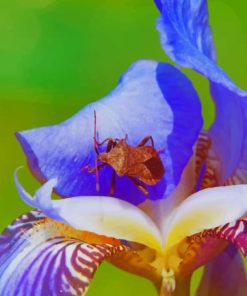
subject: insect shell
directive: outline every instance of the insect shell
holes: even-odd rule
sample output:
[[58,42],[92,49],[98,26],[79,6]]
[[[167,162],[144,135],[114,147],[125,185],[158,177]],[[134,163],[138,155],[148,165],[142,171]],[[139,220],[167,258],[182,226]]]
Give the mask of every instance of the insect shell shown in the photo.
[[[127,142],[127,136],[123,139],[118,139],[108,138],[100,142],[97,141],[96,136],[96,111],[94,111],[94,147],[96,154],[95,167],[91,169],[90,165],[86,165],[82,170],[87,169],[89,173],[96,173],[96,189],[98,192],[100,187],[99,178],[99,170],[106,166],[112,167],[113,171],[110,190],[109,194],[111,195],[115,192],[116,179],[116,175],[120,176],[126,176],[147,196],[149,193],[144,184],[151,185],[156,185],[161,180],[164,175],[165,171],[164,167],[159,155],[160,151],[157,151],[154,147],[154,141],[150,135],[145,136],[136,147],[130,146]],[[104,144],[106,144],[106,148],[105,152],[99,152],[99,147]],[[145,146],[149,140],[151,142],[151,146]]]
[[112,167],[118,176],[126,176],[136,178],[144,183],[148,185],[154,185],[158,183],[164,175],[165,171],[164,167],[160,158],[159,154],[154,147],[150,146],[143,146],[145,145],[134,147],[128,145],[125,139],[120,139],[116,144],[109,152],[103,152],[98,155],[98,160]]

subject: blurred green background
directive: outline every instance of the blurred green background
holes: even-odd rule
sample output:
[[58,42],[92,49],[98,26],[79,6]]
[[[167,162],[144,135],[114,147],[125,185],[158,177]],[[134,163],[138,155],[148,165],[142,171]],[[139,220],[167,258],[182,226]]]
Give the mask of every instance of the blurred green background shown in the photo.
[[[15,131],[57,123],[67,118],[89,102],[103,97],[115,86],[120,75],[137,59],[153,59],[163,61],[169,61],[160,46],[158,33],[155,29],[155,21],[158,13],[151,0],[11,0],[0,0],[0,192],[0,226],[1,230],[17,216],[30,209],[18,197],[13,181],[13,172],[16,167],[25,163],[25,158],[14,136]],[[246,77],[247,61],[247,20],[246,15],[247,3],[243,0],[236,1],[228,0],[209,0],[210,18],[218,54],[219,63],[241,88],[247,87]],[[156,295],[153,287],[148,281],[128,274],[105,263],[100,268],[88,293],[89,296],[102,295],[136,295],[149,296]],[[205,127],[209,125],[214,115],[213,105],[210,99],[206,80],[191,71],[185,70],[193,81],[202,99]],[[27,169],[22,174],[22,180],[31,191],[39,186]],[[201,274],[201,270],[193,277],[193,292]]]

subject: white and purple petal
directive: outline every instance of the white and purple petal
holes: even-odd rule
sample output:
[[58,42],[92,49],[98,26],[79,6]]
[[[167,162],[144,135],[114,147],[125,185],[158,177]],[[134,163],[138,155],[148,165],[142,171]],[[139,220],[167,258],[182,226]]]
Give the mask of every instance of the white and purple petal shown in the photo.
[[212,145],[211,158],[207,164],[216,171],[217,184],[222,184],[230,177],[234,175],[236,181],[229,183],[244,183],[247,179],[246,165],[247,161],[247,142],[246,144],[247,132],[246,124],[247,116],[247,93],[238,88],[219,66],[215,63],[215,53],[212,35],[208,20],[207,0],[182,0],[178,1],[170,0],[164,0],[162,14],[158,20],[157,27],[161,34],[161,42],[164,49],[169,56],[180,65],[194,69],[209,79],[211,87],[211,93],[216,105],[216,118],[209,131],[212,139]]
[[143,212],[137,207],[125,201],[110,197],[96,196],[80,196],[57,200],[52,200],[51,195],[53,189],[57,181],[55,178],[48,181],[37,190],[33,199],[28,193],[27,193],[19,182],[15,173],[15,181],[19,194],[26,203],[40,210],[48,217],[67,224],[74,229],[81,231],[88,231],[96,234],[139,243],[161,251],[162,249],[162,241],[160,231],[153,221]]
[[[97,137],[100,142],[108,137],[117,138],[123,138],[128,134],[128,144],[135,146],[147,135],[152,135],[156,149],[165,149],[165,153],[161,153],[160,156],[166,170],[164,178],[155,186],[148,186],[150,199],[158,199],[168,196],[174,189],[178,183],[182,172],[192,154],[192,147],[202,126],[201,109],[199,99],[190,81],[177,69],[171,65],[149,61],[140,61],[133,64],[120,80],[119,85],[106,97],[85,107],[71,118],[60,124],[52,126],[39,128],[17,133],[18,138],[27,156],[30,168],[33,172],[42,182],[55,177],[60,178],[56,189],[59,194],[65,197],[83,195],[108,195],[111,185],[112,168],[106,167],[99,171],[100,179],[100,191],[96,192],[96,184],[95,175],[81,169],[86,165],[94,166],[96,154],[93,147],[94,113],[95,109],[97,118]],[[125,176],[117,178],[114,196],[132,203],[137,204],[146,199],[145,195]]]
[[52,221],[48,222],[43,215],[37,212],[30,212],[17,219],[12,225],[10,225],[0,237],[0,296],[33,295],[39,296],[48,295],[55,296],[57,295],[80,296],[85,294],[89,284],[97,268],[102,261],[108,257],[119,252],[127,252],[128,248],[122,245],[112,245],[108,243],[102,244],[88,244],[77,238],[73,237],[73,231],[70,236],[69,231],[64,231],[63,227],[59,228]]

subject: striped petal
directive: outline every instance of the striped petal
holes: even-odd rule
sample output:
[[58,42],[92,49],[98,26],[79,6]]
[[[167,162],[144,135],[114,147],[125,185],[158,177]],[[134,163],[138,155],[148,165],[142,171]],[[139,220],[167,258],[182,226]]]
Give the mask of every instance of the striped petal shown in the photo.
[[180,204],[171,215],[170,221],[164,225],[163,235],[167,237],[166,248],[168,248],[174,245],[186,237],[202,231],[206,229],[209,229],[223,225],[229,222],[233,222],[245,215],[247,210],[247,185],[236,185],[230,186],[216,187],[202,190],[192,195]]
[[178,278],[190,278],[192,274],[198,267],[206,265],[206,267],[201,285],[197,292],[199,296],[211,296],[236,295],[241,296],[246,294],[247,288],[247,279],[242,260],[238,253],[237,248],[241,250],[245,257],[247,253],[247,221],[242,219],[235,222],[226,224],[222,226],[200,232],[186,238],[170,249],[166,262],[167,267],[174,270]]
[[247,182],[247,130],[246,126],[247,116],[247,93],[238,88],[224,72],[215,62],[215,53],[212,35],[208,20],[207,0],[181,0],[177,1],[171,0],[162,0],[163,7],[161,16],[158,20],[157,26],[161,36],[161,42],[164,49],[169,56],[180,65],[194,69],[209,79],[211,87],[211,93],[216,106],[216,118],[210,129],[210,133],[212,140],[212,147],[210,155],[207,161],[207,168],[204,182],[211,184],[217,183],[218,185],[222,185],[226,182],[229,184],[239,184]]
[[[112,169],[107,166],[99,170],[100,180],[100,191],[96,192],[96,182],[95,175],[81,169],[86,165],[95,166],[96,155],[93,142],[94,128],[94,109],[97,116],[97,139],[101,141],[107,138],[124,138],[127,133],[129,145],[136,146],[146,135],[152,135],[156,149],[165,150],[160,155],[166,171],[165,175],[157,185],[148,187],[149,198],[153,200],[161,199],[168,196],[174,189],[178,183],[184,168],[192,154],[192,147],[202,126],[201,107],[199,99],[190,81],[177,69],[171,65],[149,61],[140,61],[133,64],[120,80],[118,87],[104,98],[87,106],[65,122],[54,126],[39,128],[17,133],[17,137],[21,144],[27,156],[30,168],[37,178],[43,182],[55,177],[59,177],[58,185],[56,189],[59,194],[67,197],[83,195],[108,195],[111,187]],[[137,205],[147,198],[127,176],[117,177],[114,196]],[[105,151],[106,147],[102,146],[100,151]]]
[[20,195],[26,203],[40,210],[49,217],[67,224],[76,229],[80,230],[93,232],[98,234],[136,242],[158,250],[162,250],[162,242],[160,233],[157,227],[151,219],[143,212],[138,208],[129,203],[115,198],[96,196],[75,197],[59,200],[51,200],[51,193],[57,181],[56,179],[52,179],[45,183],[40,189],[36,191],[35,197],[33,198],[26,192],[19,182],[15,174],[15,181]]
[[12,225],[8,227],[0,237],[0,296],[33,295],[39,296],[48,295],[54,296],[61,295],[84,295],[95,272],[100,263],[105,259],[117,253],[127,252],[128,248],[121,244],[119,241],[96,236],[95,240],[102,243],[89,244],[82,241],[87,238],[87,234],[73,230],[67,226],[48,219],[38,212],[31,212],[17,219]]
[[228,243],[222,239],[219,239],[212,230],[209,230],[187,237],[184,241],[180,242],[176,247],[175,245],[173,252],[177,253],[179,259],[177,262],[177,273],[184,277],[188,277],[198,268],[205,265],[211,260],[212,260],[220,253],[224,250]]
[[[242,252],[245,257],[247,257],[247,220],[241,219],[232,223],[228,223],[222,226],[206,230],[188,237],[175,246],[173,250],[177,254],[180,259],[178,273],[183,276],[188,276],[197,268],[206,264],[210,261],[212,261],[208,266],[205,276],[205,281],[209,280],[210,273],[217,272],[218,281],[217,283],[216,274],[212,275],[216,279],[216,284],[220,284],[223,280],[223,277],[220,273],[220,268],[223,275],[225,273],[230,275],[231,272],[227,266],[228,263],[235,264],[238,266],[237,270],[241,271],[241,267],[243,269],[242,263],[236,251],[236,247]],[[239,280],[244,282],[243,277],[245,280],[245,290],[247,277],[244,277],[244,272],[239,272]],[[225,247],[231,242],[231,247]],[[206,293],[207,289],[203,292],[207,295],[212,295]],[[225,269],[221,267],[225,265]],[[200,293],[203,293],[202,289]],[[230,262],[232,258],[232,262]]]
[[218,228],[215,230],[218,236],[219,237],[228,241],[236,245],[241,251],[246,258],[247,258],[247,220],[245,219],[240,219],[235,222],[229,223],[223,226]]

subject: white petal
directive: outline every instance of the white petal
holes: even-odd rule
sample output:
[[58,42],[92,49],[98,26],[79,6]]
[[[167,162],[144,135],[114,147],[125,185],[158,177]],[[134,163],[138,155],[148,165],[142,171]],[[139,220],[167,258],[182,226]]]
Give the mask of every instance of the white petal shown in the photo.
[[236,220],[245,214],[247,210],[247,185],[234,185],[232,186],[227,186],[211,188],[200,191],[192,195],[179,205],[171,214],[169,224],[163,225],[163,237],[166,237],[166,249],[177,243],[182,239],[186,237],[202,231],[203,230],[213,228]]
[[36,195],[33,199],[23,188],[15,175],[15,180],[19,193],[24,201],[30,205],[39,209],[49,217],[66,223],[78,230],[90,231],[98,234],[127,240],[137,242],[158,250],[162,250],[161,235],[157,227],[151,219],[146,214],[136,207],[129,203],[115,198],[104,196],[85,196],[73,197],[60,200],[51,200],[51,193],[53,188],[56,183],[56,179],[52,179],[46,183],[36,192]]

